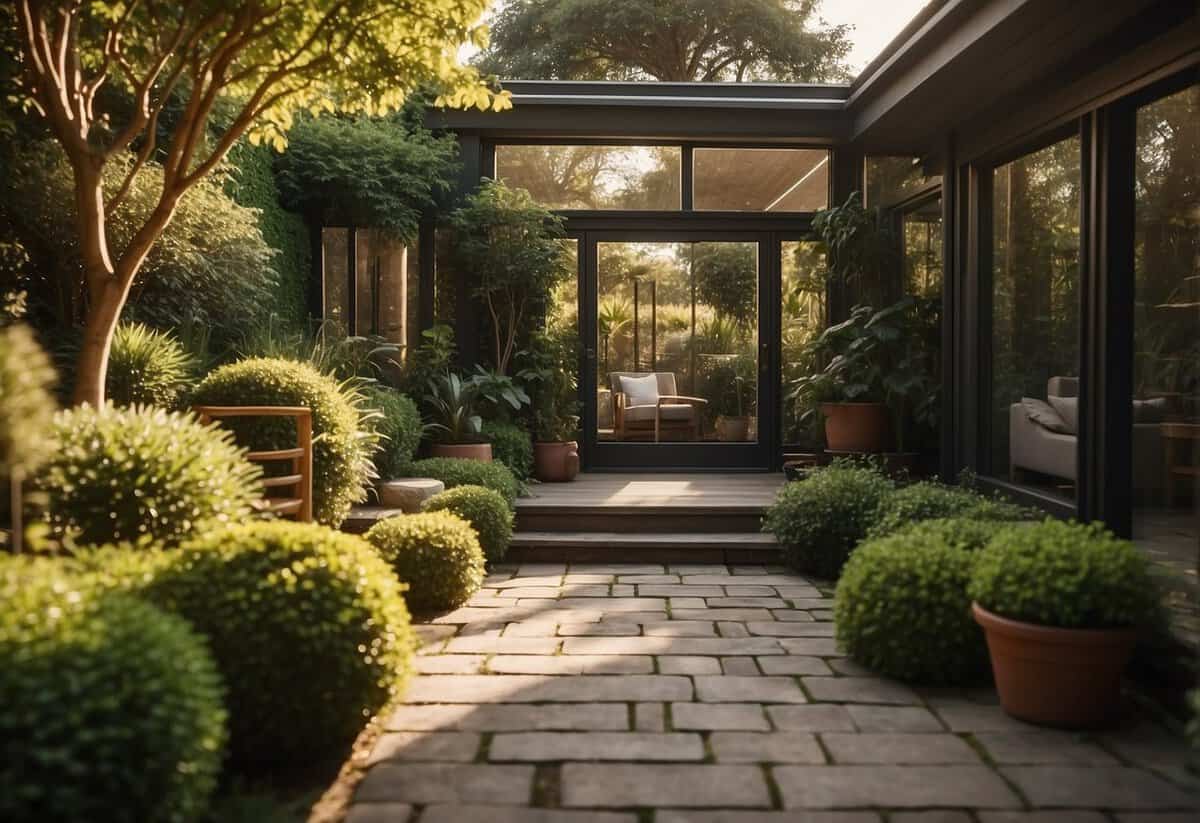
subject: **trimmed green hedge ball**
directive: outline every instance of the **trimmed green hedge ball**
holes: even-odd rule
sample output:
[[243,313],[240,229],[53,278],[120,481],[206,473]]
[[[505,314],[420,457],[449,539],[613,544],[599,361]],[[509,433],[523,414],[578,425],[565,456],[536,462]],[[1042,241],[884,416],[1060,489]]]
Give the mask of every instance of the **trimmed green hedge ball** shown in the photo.
[[484,555],[475,531],[466,521],[447,511],[433,511],[387,519],[379,522],[367,532],[366,538],[392,566],[400,579],[408,584],[407,602],[414,612],[423,614],[454,609],[466,602],[481,587],[484,576]]
[[469,523],[476,532],[488,563],[498,563],[502,561],[511,540],[513,531],[513,515],[503,497],[497,492],[480,486],[465,485],[449,489],[430,498],[423,506],[426,511],[446,510]]

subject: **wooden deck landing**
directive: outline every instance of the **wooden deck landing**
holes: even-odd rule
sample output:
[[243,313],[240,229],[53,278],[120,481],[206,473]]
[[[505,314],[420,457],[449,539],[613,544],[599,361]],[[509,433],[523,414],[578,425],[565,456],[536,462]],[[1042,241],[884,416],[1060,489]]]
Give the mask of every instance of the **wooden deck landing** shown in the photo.
[[573,483],[535,484],[530,487],[530,496],[518,499],[517,511],[556,508],[595,508],[617,511],[712,509],[761,513],[773,500],[785,478],[777,473],[676,474],[609,473],[583,473]]

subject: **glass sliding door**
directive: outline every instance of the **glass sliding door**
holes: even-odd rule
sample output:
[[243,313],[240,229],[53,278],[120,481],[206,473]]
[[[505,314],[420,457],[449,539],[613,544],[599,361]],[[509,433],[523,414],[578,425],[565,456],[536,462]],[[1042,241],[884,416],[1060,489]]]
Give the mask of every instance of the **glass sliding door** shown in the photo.
[[760,250],[757,240],[598,240],[594,243],[591,306],[594,313],[593,367],[590,376],[593,430],[589,433],[601,465],[751,467],[761,461],[759,441],[760,310],[759,306]]

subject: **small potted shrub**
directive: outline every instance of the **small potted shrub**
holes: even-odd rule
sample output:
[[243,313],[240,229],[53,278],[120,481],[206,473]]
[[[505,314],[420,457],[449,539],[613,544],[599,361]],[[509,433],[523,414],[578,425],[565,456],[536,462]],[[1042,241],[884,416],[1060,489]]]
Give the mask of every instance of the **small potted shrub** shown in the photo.
[[714,390],[714,398],[717,415],[714,426],[719,441],[726,442],[746,442],[751,436],[752,416],[746,412],[755,390],[753,370],[754,360],[734,356],[730,361],[716,366],[710,378],[710,385]]
[[576,388],[573,376],[578,362],[572,363],[572,348],[564,339],[542,334],[534,338],[529,349],[521,353],[525,365],[519,376],[531,386],[534,426],[534,475],[541,482],[568,482],[574,480],[580,469],[579,447],[575,437],[578,425]]
[[1100,526],[1048,520],[1034,526],[1003,531],[979,554],[968,587],[975,619],[984,629],[1002,705],[1009,715],[1035,723],[1070,728],[1091,728],[1110,724],[1119,717],[1121,674],[1133,650],[1138,628],[1147,625],[1154,617],[1159,602],[1146,557],[1129,542],[1117,538]]
[[437,418],[429,427],[436,438],[431,450],[434,457],[462,458],[488,462],[492,461],[492,445],[482,438],[482,418],[476,411],[478,388],[474,382],[465,380],[452,372],[430,381],[426,402]]

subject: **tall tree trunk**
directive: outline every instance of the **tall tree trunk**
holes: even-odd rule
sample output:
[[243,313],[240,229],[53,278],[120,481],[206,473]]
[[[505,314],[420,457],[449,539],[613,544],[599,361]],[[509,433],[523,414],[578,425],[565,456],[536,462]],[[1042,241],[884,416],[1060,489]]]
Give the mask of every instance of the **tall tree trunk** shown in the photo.
[[102,164],[90,156],[72,156],[76,201],[76,226],[84,269],[84,280],[87,302],[84,332],[75,377],[74,401],[77,405],[87,403],[98,408],[103,405],[107,365],[112,336],[123,301],[121,294],[113,289],[116,284],[116,274],[107,245],[102,170]]
[[83,338],[78,360],[73,402],[78,405],[86,403],[98,408],[104,404],[107,369],[112,340],[125,300],[128,288],[122,288],[114,279],[103,287],[100,294],[91,293],[89,310],[86,315]]

